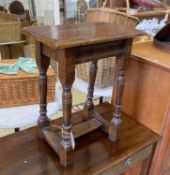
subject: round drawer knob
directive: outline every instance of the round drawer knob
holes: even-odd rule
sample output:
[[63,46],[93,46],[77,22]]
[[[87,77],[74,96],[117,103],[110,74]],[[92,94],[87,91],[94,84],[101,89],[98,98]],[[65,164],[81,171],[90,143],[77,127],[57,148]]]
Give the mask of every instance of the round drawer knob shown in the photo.
[[128,167],[132,165],[133,163],[133,162],[132,158],[128,158],[125,162],[125,167]]

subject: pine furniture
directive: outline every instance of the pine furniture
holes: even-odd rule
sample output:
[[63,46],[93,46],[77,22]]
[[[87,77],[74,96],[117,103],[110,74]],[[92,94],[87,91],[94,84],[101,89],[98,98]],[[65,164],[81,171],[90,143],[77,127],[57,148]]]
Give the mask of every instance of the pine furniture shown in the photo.
[[154,157],[150,170],[149,175],[169,175],[170,169],[170,115],[169,111],[170,107],[170,61],[170,53],[167,53],[158,49],[153,46],[152,42],[147,42],[143,43],[135,44],[132,50],[132,56],[128,64],[126,71],[126,80],[124,93],[123,98],[123,111],[161,136],[161,138],[156,147],[156,151]]

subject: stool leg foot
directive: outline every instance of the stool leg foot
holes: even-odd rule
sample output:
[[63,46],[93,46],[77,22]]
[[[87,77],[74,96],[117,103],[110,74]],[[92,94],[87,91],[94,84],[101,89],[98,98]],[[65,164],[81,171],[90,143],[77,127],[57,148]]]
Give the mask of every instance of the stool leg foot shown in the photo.
[[73,150],[71,146],[66,146],[65,144],[61,143],[60,156],[60,161],[61,165],[65,167],[65,168],[71,166],[73,163]]
[[118,132],[121,122],[121,120],[119,119],[115,119],[113,118],[110,124],[109,129],[109,138],[112,142],[116,142],[118,138]]

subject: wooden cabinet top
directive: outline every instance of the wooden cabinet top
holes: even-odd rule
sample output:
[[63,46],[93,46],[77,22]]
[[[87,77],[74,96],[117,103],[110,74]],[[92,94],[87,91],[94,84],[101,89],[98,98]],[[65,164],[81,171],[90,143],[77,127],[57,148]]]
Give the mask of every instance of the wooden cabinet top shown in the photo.
[[58,26],[52,25],[54,26],[43,26],[31,27],[23,29],[23,33],[27,35],[31,35],[37,39],[39,41],[55,49],[56,48],[65,48],[74,47],[82,45],[94,44],[99,43],[113,41],[117,40],[124,39],[132,38],[138,35],[143,34],[139,31],[134,29],[128,29],[123,26],[101,22],[97,23],[90,23],[72,24],[56,25]]
[[143,59],[141,60],[146,61],[157,65],[162,67],[163,68],[170,69],[170,53],[168,53],[159,49],[153,46],[152,42],[143,42],[145,43],[134,44],[132,51],[132,55],[136,57],[136,58]]
[[[126,157],[138,152],[146,147],[146,146],[158,141],[159,136],[153,132],[129,117],[123,113],[122,120],[122,126],[120,129],[120,133],[119,140],[115,144],[110,141],[104,133],[98,130],[81,138],[76,141],[76,147],[74,153],[74,164],[70,168],[66,169],[60,165],[58,157],[49,146],[46,142],[37,138],[37,128],[35,127],[18,133],[10,136],[6,137],[0,139],[0,143],[1,147],[0,152],[0,168],[1,174],[6,175],[14,175],[21,174],[19,175],[30,174],[45,174],[52,175],[56,174],[65,175],[86,175],[99,174],[107,169],[109,169],[126,158]],[[112,105],[105,103],[104,104],[96,106],[96,110],[109,121],[112,117],[113,109]],[[74,113],[72,118],[80,118],[80,116],[86,117],[87,114],[84,110],[79,113]],[[56,121],[53,121],[53,126],[60,125],[62,121],[62,117]]]

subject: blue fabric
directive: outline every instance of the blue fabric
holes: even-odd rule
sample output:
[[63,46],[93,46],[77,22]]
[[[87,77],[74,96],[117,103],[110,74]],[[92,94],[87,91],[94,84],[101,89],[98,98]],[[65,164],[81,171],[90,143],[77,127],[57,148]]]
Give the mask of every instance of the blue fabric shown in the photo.
[[16,63],[7,64],[5,63],[0,63],[0,73],[5,74],[18,74],[19,69],[21,69],[27,73],[36,73],[38,70],[37,69],[35,60],[32,58],[28,58],[20,57],[17,61]]

